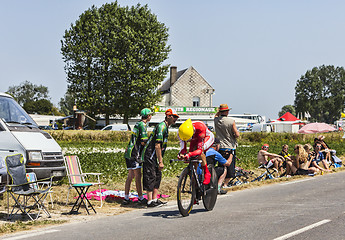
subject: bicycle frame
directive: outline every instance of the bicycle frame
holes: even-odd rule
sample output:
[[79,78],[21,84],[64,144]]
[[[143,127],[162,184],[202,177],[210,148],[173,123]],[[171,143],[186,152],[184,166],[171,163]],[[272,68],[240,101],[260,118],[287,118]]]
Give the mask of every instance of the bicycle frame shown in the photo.
[[252,182],[256,181],[260,181],[263,177],[265,179],[263,180],[270,179],[274,179],[275,177],[273,176],[274,170],[272,170],[272,173],[269,168],[268,169],[265,165],[261,165],[257,168],[264,168],[265,170],[265,172],[263,173],[258,177],[253,180],[252,181]]
[[[189,161],[188,159],[188,164],[186,168],[188,168],[192,174],[192,183],[195,184],[196,190],[197,190],[196,194],[198,195],[198,192],[200,192],[202,196],[203,191],[202,184],[197,173],[196,167],[198,163],[201,163],[201,160],[197,159],[190,159]],[[186,162],[186,160],[174,159],[170,160],[170,164],[171,163],[174,161]],[[199,198],[198,200],[200,200]]]
[[[211,173],[211,182],[207,185],[203,185],[203,174],[200,176],[197,171],[198,164],[202,161],[199,159],[190,159],[187,166],[183,169],[179,178],[177,190],[177,202],[179,210],[182,216],[188,216],[193,207],[194,204],[199,204],[199,200],[203,199],[202,200],[204,206],[207,211],[211,211],[214,207],[217,199],[217,185],[218,181],[216,172],[213,165],[208,166]],[[169,162],[176,161],[182,161],[186,163],[188,162],[184,160],[180,160],[174,159]],[[189,196],[185,198],[180,195],[186,194]]]

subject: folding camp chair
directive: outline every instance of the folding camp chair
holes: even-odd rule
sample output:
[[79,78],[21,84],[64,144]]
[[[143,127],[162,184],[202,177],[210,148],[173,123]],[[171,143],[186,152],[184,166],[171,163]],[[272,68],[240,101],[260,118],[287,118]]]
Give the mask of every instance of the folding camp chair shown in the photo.
[[[51,188],[52,187],[48,187],[42,190],[34,186],[39,182],[43,181],[47,181],[49,179],[44,179],[37,181],[28,182],[26,175],[26,173],[23,156],[20,154],[16,154],[5,157],[5,161],[7,168],[8,176],[10,176],[12,180],[12,184],[6,186],[7,190],[8,217],[10,219],[20,210],[22,214],[26,214],[31,220],[36,220],[40,215],[41,211],[45,212],[48,217],[52,217],[48,211],[43,202]],[[13,196],[12,197],[15,203],[12,209],[11,213],[9,213],[9,196]],[[37,208],[38,210],[34,219],[31,215],[30,212]],[[52,183],[53,176],[49,178]]]
[[[33,172],[29,172],[31,173],[26,173],[26,177],[28,182],[29,182],[31,187],[32,187],[36,190],[42,190],[48,187],[51,189],[47,192],[47,196],[49,194],[52,207],[52,208],[54,207],[53,203],[52,194],[52,181],[42,181],[36,182],[37,180],[36,174]],[[32,183],[33,182],[35,183]]]
[[[92,184],[92,186],[99,186],[99,192],[101,195],[101,188],[102,182],[100,182],[100,177],[101,173],[83,173],[81,168],[80,165],[79,158],[75,155],[71,155],[73,156],[65,156],[64,158],[67,171],[67,175],[69,180],[69,186],[70,184],[68,191],[66,204],[67,206],[69,195],[70,189],[72,189],[73,185],[82,184]],[[97,176],[97,182],[89,182],[85,181],[86,176],[88,175],[92,175]],[[102,207],[102,198],[100,198],[101,200],[101,206],[99,207]]]

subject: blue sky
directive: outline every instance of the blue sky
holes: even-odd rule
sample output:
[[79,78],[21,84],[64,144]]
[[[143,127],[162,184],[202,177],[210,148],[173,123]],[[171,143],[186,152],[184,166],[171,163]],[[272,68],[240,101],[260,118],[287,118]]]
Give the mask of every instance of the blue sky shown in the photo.
[[[152,11],[169,29],[169,40],[172,50],[166,63],[176,66],[180,70],[193,66],[216,90],[213,99],[213,105],[217,106],[222,103],[227,103],[232,109],[231,113],[258,113],[274,120],[283,105],[293,104],[296,82],[306,71],[318,66],[325,65],[344,66],[345,46],[345,1],[330,0],[326,1],[312,0],[273,0],[249,1],[221,0],[212,2],[199,0],[183,1],[179,0],[171,1],[161,0],[141,1],[123,0],[118,1],[120,5],[147,4]],[[67,86],[64,65],[60,51],[61,41],[65,30],[78,19],[79,15],[93,5],[99,6],[110,1],[82,0],[61,0],[57,1],[35,0],[26,1],[13,0],[9,1],[1,1],[0,16],[0,28],[2,32],[0,40],[0,91],[7,91],[9,86],[18,85],[26,80],[36,84],[41,84],[48,87],[53,104],[57,104],[66,91]]]

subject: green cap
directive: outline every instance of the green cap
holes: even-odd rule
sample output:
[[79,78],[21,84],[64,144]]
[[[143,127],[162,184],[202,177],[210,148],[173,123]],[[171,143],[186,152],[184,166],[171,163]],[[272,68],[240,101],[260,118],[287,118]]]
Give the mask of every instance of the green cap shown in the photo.
[[142,108],[140,115],[143,117],[145,117],[149,115],[152,115],[153,112],[148,108],[144,108],[143,110]]

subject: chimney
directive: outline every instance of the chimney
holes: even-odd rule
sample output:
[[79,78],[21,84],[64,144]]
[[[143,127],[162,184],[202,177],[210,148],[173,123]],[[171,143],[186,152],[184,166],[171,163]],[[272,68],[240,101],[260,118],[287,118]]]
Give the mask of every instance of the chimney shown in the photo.
[[175,83],[177,79],[176,80],[177,76],[177,67],[175,66],[171,66],[170,69],[170,87]]

